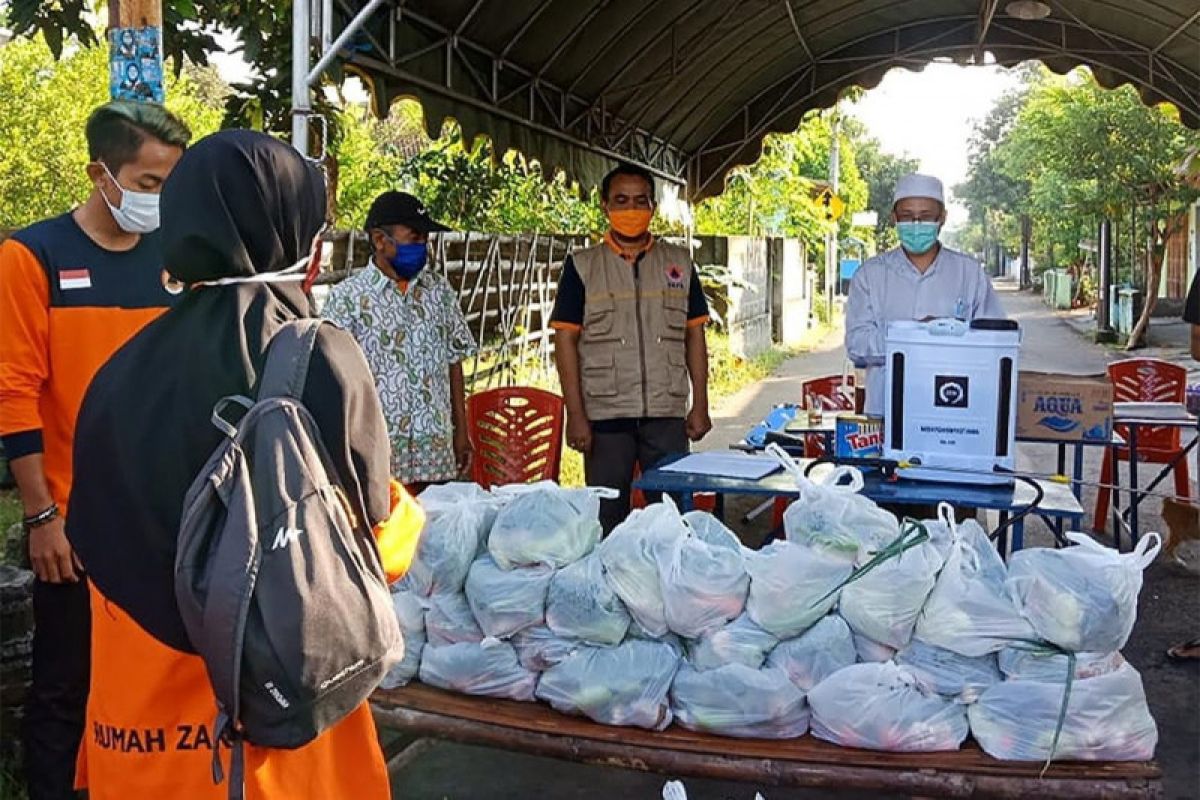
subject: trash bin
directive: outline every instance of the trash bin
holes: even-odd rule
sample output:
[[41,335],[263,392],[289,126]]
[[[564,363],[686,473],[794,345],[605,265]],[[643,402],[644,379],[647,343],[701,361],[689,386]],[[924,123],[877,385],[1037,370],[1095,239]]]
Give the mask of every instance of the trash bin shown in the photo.
[[1127,336],[1131,333],[1137,321],[1141,314],[1144,303],[1143,293],[1139,290],[1131,287],[1123,287],[1114,293],[1117,305],[1116,312],[1113,316],[1114,327],[1119,334]]
[[1070,273],[1064,270],[1048,270],[1043,273],[1043,300],[1050,307],[1056,309],[1070,309],[1073,293],[1072,279]]

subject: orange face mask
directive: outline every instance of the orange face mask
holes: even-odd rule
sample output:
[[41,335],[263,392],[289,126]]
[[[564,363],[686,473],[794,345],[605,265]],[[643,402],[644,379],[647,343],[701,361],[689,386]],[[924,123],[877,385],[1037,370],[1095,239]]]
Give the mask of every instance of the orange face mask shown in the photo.
[[631,209],[627,210],[611,210],[608,215],[612,229],[622,236],[629,238],[636,238],[641,236],[648,230],[653,213],[653,209]]

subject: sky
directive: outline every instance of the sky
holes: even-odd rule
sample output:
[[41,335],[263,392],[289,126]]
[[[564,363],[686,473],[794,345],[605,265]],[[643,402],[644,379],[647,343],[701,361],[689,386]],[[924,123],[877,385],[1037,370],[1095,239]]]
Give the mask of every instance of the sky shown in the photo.
[[[967,173],[968,141],[974,121],[985,116],[1002,93],[1018,84],[1016,74],[997,66],[962,66],[934,62],[919,73],[899,68],[889,72],[877,87],[867,92],[859,102],[845,107],[847,112],[862,121],[888,152],[918,158],[921,171],[941,178],[949,195],[952,186],[963,181]],[[966,208],[950,201],[947,222],[952,226],[966,222]]]

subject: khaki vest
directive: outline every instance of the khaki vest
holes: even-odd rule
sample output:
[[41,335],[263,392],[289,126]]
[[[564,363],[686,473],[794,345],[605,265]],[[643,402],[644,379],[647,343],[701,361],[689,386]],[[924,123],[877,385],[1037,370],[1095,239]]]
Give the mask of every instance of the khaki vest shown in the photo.
[[683,417],[687,414],[689,383],[685,355],[688,297],[693,268],[688,250],[657,241],[635,266],[628,263],[603,242],[573,253],[572,258],[585,289],[584,320],[579,342],[581,377],[586,412],[591,420],[646,417]]

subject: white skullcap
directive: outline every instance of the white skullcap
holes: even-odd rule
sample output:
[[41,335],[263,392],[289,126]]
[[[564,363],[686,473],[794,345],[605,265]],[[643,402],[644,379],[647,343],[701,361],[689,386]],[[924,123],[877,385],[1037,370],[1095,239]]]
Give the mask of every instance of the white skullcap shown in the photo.
[[943,183],[936,177],[921,174],[913,173],[901,177],[897,182],[894,196],[893,205],[903,199],[913,197],[928,198],[933,199],[944,205]]

